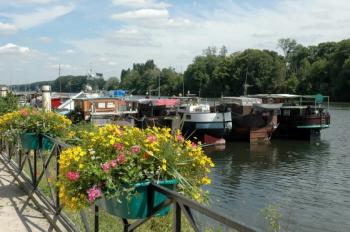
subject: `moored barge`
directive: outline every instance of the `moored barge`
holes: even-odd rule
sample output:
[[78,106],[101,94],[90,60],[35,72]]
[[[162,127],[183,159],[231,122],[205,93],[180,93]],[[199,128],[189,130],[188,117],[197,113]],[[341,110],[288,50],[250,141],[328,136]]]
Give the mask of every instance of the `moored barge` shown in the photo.
[[[274,138],[310,139],[314,135],[319,135],[321,130],[330,127],[329,101],[329,97],[320,95],[303,95],[281,94],[259,94],[251,96],[262,98],[264,103],[282,103],[283,105],[277,118],[279,125],[276,131],[273,135]],[[326,101],[326,107],[323,105]]]
[[277,119],[277,113],[282,105],[277,103],[267,104],[268,103],[263,104],[261,98],[257,98],[247,97],[241,96],[243,97],[222,97],[221,108],[225,111],[231,112],[232,116],[232,129],[226,137],[229,140],[236,140],[249,141],[252,143],[265,142],[269,141],[272,135],[278,126]]

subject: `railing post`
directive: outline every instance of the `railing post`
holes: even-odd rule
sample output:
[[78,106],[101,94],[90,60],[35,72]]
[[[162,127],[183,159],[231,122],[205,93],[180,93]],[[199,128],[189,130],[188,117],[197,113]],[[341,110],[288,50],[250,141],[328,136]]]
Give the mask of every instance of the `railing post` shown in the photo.
[[37,150],[34,150],[34,162],[33,167],[34,165],[33,178],[33,185],[35,189],[37,186]]
[[173,216],[173,232],[180,232],[181,230],[181,208],[177,202],[175,202],[173,208],[174,209]]
[[[59,168],[60,151],[61,151],[59,146],[58,145],[54,145],[54,149],[53,147],[56,157],[56,181],[59,181],[59,170],[60,166]],[[57,188],[56,186],[56,209],[57,211],[60,207],[59,190],[58,186]]]
[[95,204],[94,211],[94,231],[97,232],[99,231],[99,207],[96,205]]

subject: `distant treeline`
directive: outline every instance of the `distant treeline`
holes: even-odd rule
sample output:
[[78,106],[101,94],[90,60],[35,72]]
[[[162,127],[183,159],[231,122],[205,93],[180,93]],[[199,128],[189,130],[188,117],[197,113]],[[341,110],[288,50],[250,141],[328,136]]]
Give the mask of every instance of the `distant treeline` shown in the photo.
[[50,84],[53,91],[79,92],[88,84],[95,90],[108,90],[120,88],[129,90],[134,94],[144,94],[149,93],[153,95],[157,93],[159,84],[162,95],[176,95],[189,92],[204,97],[238,96],[243,94],[245,82],[249,87],[248,94],[267,93],[283,93],[314,94],[318,93],[331,96],[332,101],[350,101],[350,39],[337,42],[328,42],[306,47],[291,39],[279,39],[278,46],[284,52],[281,56],[277,52],[268,50],[247,49],[242,52],[235,52],[229,55],[225,46],[220,48],[210,47],[204,50],[202,55],[195,57],[192,63],[187,68],[183,74],[176,72],[173,67],[160,69],[154,64],[153,60],[149,60],[144,63],[133,64],[133,67],[122,71],[120,81],[115,76],[105,80],[101,78],[89,78],[85,76],[63,76],[51,82],[39,82],[24,86],[25,85],[15,86],[23,91],[25,88],[33,90],[44,84]]

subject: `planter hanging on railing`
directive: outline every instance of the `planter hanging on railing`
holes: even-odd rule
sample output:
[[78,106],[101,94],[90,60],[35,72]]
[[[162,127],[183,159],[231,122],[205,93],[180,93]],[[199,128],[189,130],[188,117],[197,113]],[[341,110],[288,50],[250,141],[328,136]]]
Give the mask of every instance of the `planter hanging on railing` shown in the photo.
[[24,133],[20,135],[21,143],[23,149],[28,150],[37,150],[39,147],[39,135],[35,133]]
[[50,139],[45,136],[43,136],[42,139],[42,144],[41,148],[42,150],[46,150],[51,151],[54,145],[54,142]]
[[42,136],[35,133],[24,133],[20,135],[21,142],[23,149],[28,150],[35,150],[39,149],[46,150],[50,150],[53,148],[54,144],[50,139],[45,136]]
[[[144,182],[135,184],[135,188],[133,192],[127,196],[126,193],[121,195],[118,200],[113,198],[109,199],[103,198],[97,201],[96,204],[104,209],[109,213],[116,216],[127,219],[138,219],[145,218],[150,215],[154,208],[161,204],[163,202],[168,199],[168,197],[158,192],[154,192],[153,199],[149,199],[149,197],[152,197],[150,193],[150,182]],[[164,181],[158,181],[157,184],[169,189],[174,190],[176,186],[177,180],[166,180]],[[165,207],[156,214],[156,216],[165,216],[170,211],[169,207]]]

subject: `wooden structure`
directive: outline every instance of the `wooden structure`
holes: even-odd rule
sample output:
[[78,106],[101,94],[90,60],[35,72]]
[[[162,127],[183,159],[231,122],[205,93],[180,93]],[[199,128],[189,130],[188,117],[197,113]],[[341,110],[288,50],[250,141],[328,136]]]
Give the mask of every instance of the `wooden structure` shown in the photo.
[[84,120],[89,120],[94,117],[104,118],[105,117],[121,116],[129,114],[136,114],[137,112],[136,107],[137,103],[133,101],[129,101],[118,98],[100,97],[96,98],[78,98],[74,99],[75,111],[81,111]]

